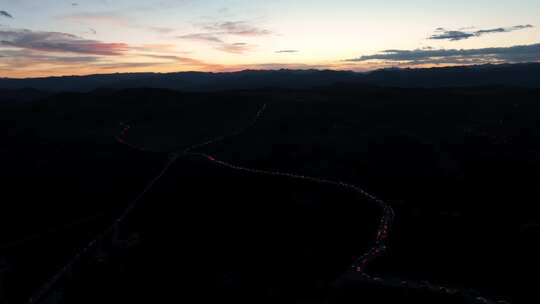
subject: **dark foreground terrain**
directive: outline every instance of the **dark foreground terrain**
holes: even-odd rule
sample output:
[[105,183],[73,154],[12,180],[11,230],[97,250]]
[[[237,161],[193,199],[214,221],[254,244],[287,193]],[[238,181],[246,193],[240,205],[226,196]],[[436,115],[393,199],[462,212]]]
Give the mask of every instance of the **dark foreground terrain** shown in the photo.
[[[33,90],[31,99],[11,91],[0,104],[2,202],[0,206],[0,303],[21,303],[38,294],[42,303],[168,303],[172,302],[277,303],[498,303],[538,303],[537,288],[539,270],[540,212],[540,89],[485,87],[450,89],[397,89],[335,84],[331,87],[305,90],[271,89],[194,93],[149,89],[48,94]],[[50,279],[92,240],[109,226],[169,161],[169,153],[246,127],[264,102],[268,106],[258,123],[239,135],[198,150],[216,158],[246,167],[314,176],[358,185],[392,204],[396,215],[387,253],[369,265],[367,273],[379,280],[348,272],[353,261],[372,244],[381,212],[372,201],[341,189],[298,180],[246,173],[221,167],[202,157],[181,155],[124,220],[72,263],[55,282]],[[119,135],[133,147],[117,142]]]

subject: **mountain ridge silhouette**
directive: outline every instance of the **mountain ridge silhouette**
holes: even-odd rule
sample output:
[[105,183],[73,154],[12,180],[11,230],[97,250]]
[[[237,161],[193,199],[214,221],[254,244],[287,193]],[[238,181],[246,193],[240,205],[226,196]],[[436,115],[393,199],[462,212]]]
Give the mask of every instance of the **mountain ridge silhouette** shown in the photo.
[[128,73],[100,74],[81,76],[68,76],[18,79],[8,78],[0,78],[0,89],[6,90],[33,89],[55,92],[62,91],[89,92],[97,89],[154,88],[179,90],[183,91],[200,92],[261,89],[265,88],[306,89],[337,84],[404,87],[409,88],[469,87],[480,86],[489,86],[493,85],[523,87],[540,87],[540,63],[485,65],[410,69],[399,69],[393,68],[376,70],[366,73],[348,71],[326,70],[245,70],[237,72],[186,72],[164,73]]

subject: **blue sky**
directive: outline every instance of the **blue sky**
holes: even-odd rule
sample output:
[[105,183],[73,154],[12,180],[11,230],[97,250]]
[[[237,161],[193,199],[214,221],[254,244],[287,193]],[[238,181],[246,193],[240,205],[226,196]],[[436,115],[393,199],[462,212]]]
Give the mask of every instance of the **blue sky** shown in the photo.
[[166,72],[191,70],[214,71],[228,71],[252,68],[326,68],[356,70],[361,71],[390,66],[414,67],[511,62],[540,61],[540,31],[536,23],[540,18],[540,0],[471,0],[437,1],[433,0],[385,1],[340,0],[328,1],[311,0],[223,1],[166,0],[162,1],[118,0],[67,1],[59,0],[0,0],[0,77],[21,77],[78,74],[145,71]]

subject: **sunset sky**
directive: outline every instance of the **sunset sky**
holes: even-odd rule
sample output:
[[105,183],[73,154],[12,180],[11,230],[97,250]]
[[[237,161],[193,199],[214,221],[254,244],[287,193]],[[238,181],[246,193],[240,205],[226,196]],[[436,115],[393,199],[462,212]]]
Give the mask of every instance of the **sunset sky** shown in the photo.
[[248,69],[301,68],[324,68],[362,71],[385,67],[416,67],[491,63],[540,61],[540,0],[408,0],[365,1],[361,0],[269,0],[265,1],[247,0],[224,1],[212,0],[171,0],[167,1],[135,0],[0,0],[0,77],[25,77],[125,72],[232,71]]

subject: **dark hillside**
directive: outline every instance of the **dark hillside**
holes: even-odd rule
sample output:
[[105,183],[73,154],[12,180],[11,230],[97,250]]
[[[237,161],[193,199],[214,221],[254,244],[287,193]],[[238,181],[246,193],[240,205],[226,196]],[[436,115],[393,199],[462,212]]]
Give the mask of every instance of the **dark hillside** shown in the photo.
[[[290,179],[244,173],[217,166],[201,157],[183,155],[143,198],[121,228],[121,237],[132,246],[90,252],[46,295],[63,303],[130,302],[165,302],[195,294],[201,299],[209,295],[231,303],[394,303],[408,298],[414,303],[481,303],[474,295],[517,303],[532,303],[537,291],[528,278],[540,270],[536,245],[540,240],[540,208],[537,202],[540,192],[540,89],[497,87],[411,89],[360,87],[343,83],[309,90],[274,89],[210,92],[183,92],[152,89],[102,90],[89,93],[60,93],[24,103],[13,99],[0,103],[2,178],[4,198],[0,212],[0,249],[10,270],[4,275],[6,297],[9,303],[23,301],[97,233],[104,230],[168,162],[168,153],[244,128],[264,102],[268,107],[256,125],[239,135],[201,149],[206,154],[240,166],[319,177],[358,185],[389,202],[397,213],[387,254],[371,263],[368,273],[386,280],[384,285],[345,274],[354,259],[371,245],[381,212],[373,202],[339,188]],[[402,280],[450,286],[462,291],[451,296],[430,290],[426,285],[393,286]],[[131,127],[124,137],[130,144],[153,151],[147,153],[118,143],[115,139],[127,124]]]

